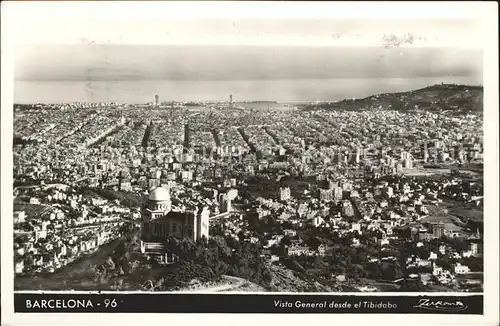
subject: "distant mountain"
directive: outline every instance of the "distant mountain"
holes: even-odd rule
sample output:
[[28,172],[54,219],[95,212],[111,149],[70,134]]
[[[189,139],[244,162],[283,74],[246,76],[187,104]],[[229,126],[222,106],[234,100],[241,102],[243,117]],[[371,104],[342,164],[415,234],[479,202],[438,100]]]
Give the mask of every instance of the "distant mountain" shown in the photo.
[[417,109],[433,111],[442,111],[451,110],[457,113],[465,113],[469,112],[482,113],[483,109],[483,86],[472,86],[448,84],[442,84],[440,85],[435,85],[420,89],[405,92],[380,94],[361,99],[356,99],[344,100],[337,102],[332,102],[307,105],[302,108],[308,110],[321,109],[332,110],[353,110],[388,109],[404,111],[409,111]]

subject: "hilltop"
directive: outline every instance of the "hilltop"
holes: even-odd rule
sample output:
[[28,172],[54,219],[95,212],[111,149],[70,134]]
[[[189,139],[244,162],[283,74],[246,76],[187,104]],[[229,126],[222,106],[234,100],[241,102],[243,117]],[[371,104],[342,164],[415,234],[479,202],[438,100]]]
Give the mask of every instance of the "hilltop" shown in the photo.
[[471,112],[478,113],[482,113],[483,107],[483,86],[472,86],[448,84],[441,84],[410,91],[394,93],[387,93],[374,95],[361,99],[356,99],[344,100],[337,102],[327,102],[305,106],[304,109],[309,110],[319,109],[332,110],[359,110],[382,109],[388,109],[404,111],[409,111],[417,109],[432,111],[442,111],[451,110],[457,113],[466,113]]

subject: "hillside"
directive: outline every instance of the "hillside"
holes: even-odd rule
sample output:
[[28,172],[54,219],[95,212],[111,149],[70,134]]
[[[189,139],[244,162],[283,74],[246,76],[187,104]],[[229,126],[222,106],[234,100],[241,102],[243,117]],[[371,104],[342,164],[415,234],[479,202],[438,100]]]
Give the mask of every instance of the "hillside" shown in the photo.
[[355,288],[347,284],[340,284],[334,280],[320,279],[296,272],[281,265],[271,264],[273,265],[269,265],[272,275],[272,279],[269,288],[270,292],[358,292]]
[[344,100],[337,102],[328,102],[305,106],[304,109],[309,110],[319,109],[334,110],[358,110],[383,109],[389,109],[407,111],[418,109],[433,111],[443,111],[450,110],[462,114],[470,112],[478,113],[482,113],[483,107],[483,86],[469,86],[461,85],[443,84],[441,85],[435,85],[420,89],[405,92],[380,94],[361,99],[348,100]]

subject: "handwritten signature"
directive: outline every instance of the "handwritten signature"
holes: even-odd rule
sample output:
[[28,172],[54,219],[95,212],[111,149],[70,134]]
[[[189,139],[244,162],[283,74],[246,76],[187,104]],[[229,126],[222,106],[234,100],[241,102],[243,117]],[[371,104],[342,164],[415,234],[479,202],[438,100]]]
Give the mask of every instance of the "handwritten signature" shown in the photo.
[[424,299],[420,299],[418,303],[413,307],[437,311],[464,311],[468,307],[458,299],[456,301],[446,300]]

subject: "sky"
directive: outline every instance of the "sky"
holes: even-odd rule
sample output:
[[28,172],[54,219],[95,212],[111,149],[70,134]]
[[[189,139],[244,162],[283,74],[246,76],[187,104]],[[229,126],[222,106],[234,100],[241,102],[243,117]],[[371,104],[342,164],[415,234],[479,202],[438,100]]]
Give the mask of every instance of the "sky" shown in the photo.
[[297,78],[406,78],[456,75],[457,76],[482,75],[482,55],[481,24],[475,19],[350,19],[317,17],[313,18],[282,18],[261,19],[242,17],[203,18],[199,19],[187,18],[115,19],[90,16],[73,17],[69,14],[51,20],[29,15],[16,23],[19,27],[15,40],[15,79],[21,81],[177,80],[265,80]]
[[481,75],[482,52],[478,49],[465,49],[426,47],[409,47],[393,48],[352,46],[324,47],[303,46],[191,45],[90,45],[40,45],[25,47],[16,55],[15,74],[16,80],[23,81],[102,81],[133,80],[245,80],[311,79],[354,78],[411,78],[445,76],[472,76]]
[[[14,51],[14,78],[17,84],[23,83],[23,93],[27,83],[62,82],[106,82],[109,89],[117,82],[152,81],[196,81],[200,90],[211,81],[251,81],[351,79],[374,79],[393,78],[406,79],[456,77],[462,80],[482,80],[482,62],[484,42],[484,28],[476,12],[465,7],[457,11],[460,5],[432,10],[419,6],[412,8],[393,3],[384,9],[383,4],[364,4],[355,10],[340,5],[318,3],[305,7],[297,3],[253,3],[239,4],[220,2],[201,5],[197,3],[145,5],[114,4],[99,5],[95,4],[81,5],[77,3],[61,5],[47,4],[39,10],[23,10],[20,3],[16,18],[11,21],[17,32],[11,41]],[[158,6],[169,6],[165,11]],[[42,92],[51,89],[47,85]]]

